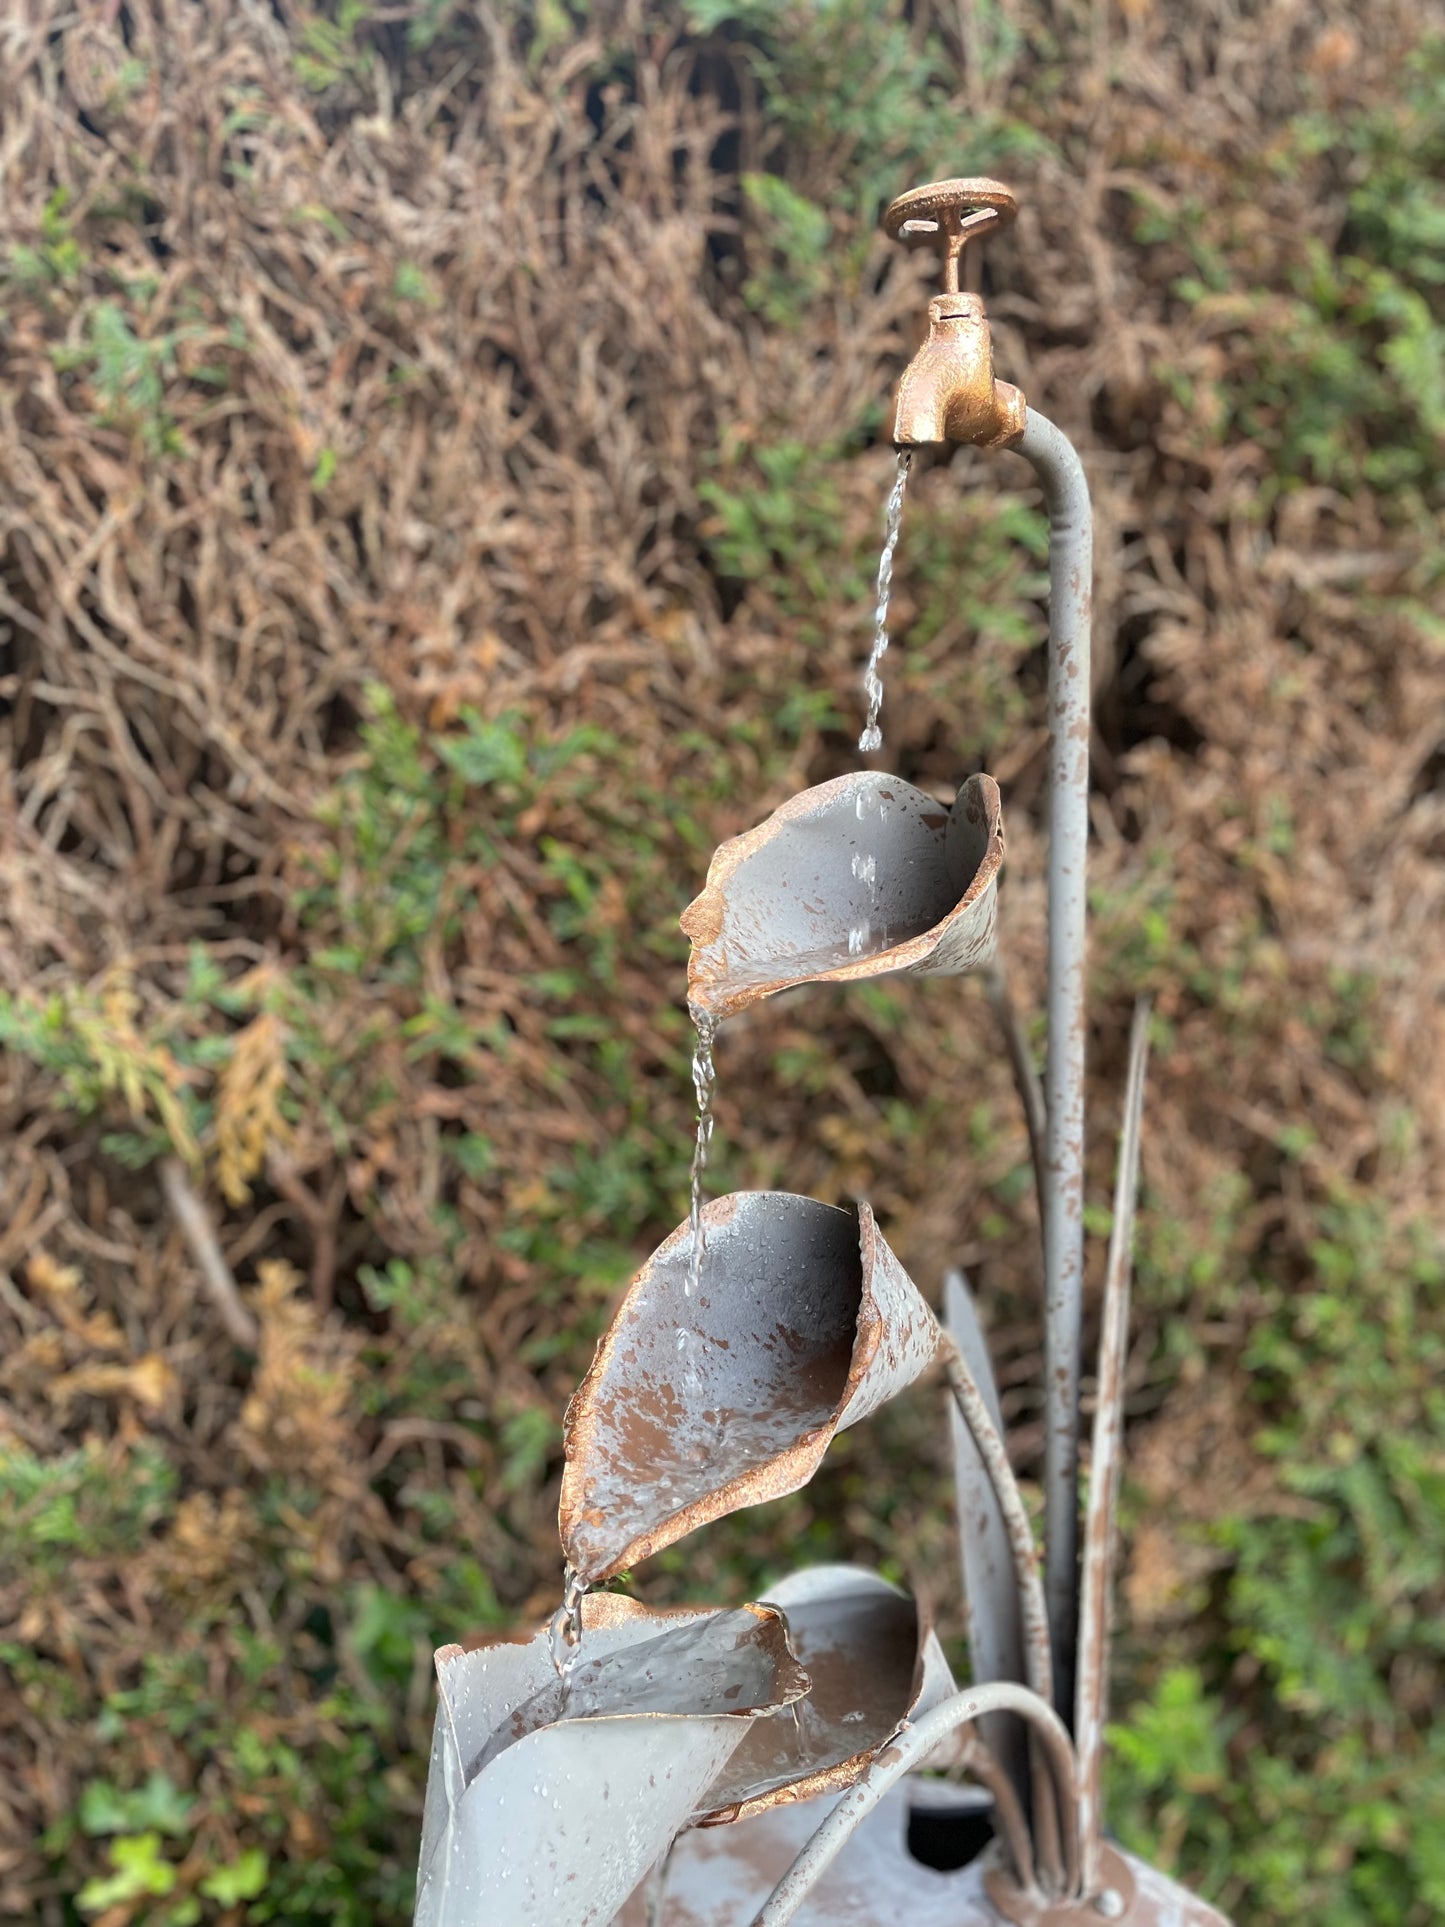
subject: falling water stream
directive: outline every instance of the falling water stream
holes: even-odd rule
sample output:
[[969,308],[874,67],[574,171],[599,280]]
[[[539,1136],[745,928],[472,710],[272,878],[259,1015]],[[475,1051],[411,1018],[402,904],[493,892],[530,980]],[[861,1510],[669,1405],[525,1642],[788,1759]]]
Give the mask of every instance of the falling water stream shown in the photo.
[[565,1568],[563,1602],[552,1619],[550,1628],[551,1654],[554,1667],[564,1686],[563,1711],[566,1705],[565,1691],[580,1656],[582,1637],[582,1600],[589,1588],[589,1582],[570,1565]]
[[[713,1051],[719,1019],[698,1006],[689,1006],[697,1038],[691,1065],[697,1108],[697,1125],[690,1177],[690,1238],[684,1300],[697,1299],[706,1247],[702,1220],[703,1186],[714,1122],[713,1109],[716,1075]],[[878,570],[874,641],[863,679],[868,718],[858,744],[861,751],[875,751],[883,745],[879,720],[883,696],[880,665],[889,643],[887,625],[894,561],[912,452],[903,450],[898,453],[897,475],[887,501],[885,539]],[[563,1600],[551,1623],[551,1656],[558,1675],[566,1687],[581,1655],[582,1601],[589,1583],[570,1566],[565,1571]],[[852,857],[852,875],[864,888],[866,903],[848,933],[849,958],[866,955],[888,944],[888,927],[878,921],[879,892],[876,855],[859,846]],[[684,1383],[695,1380],[697,1365],[688,1348],[695,1335],[685,1313],[678,1327],[678,1351],[682,1354]],[[886,818],[886,802],[860,794],[855,808],[860,825],[876,813],[880,823]],[[805,1749],[803,1708],[795,1703],[792,1709],[795,1743],[800,1753]],[[664,1872],[660,1867],[657,1892],[659,1900]]]
[[911,462],[911,449],[898,451],[896,479],[887,501],[885,516],[885,537],[878,570],[874,636],[872,648],[864,674],[864,692],[867,699],[867,721],[859,740],[859,749],[865,753],[881,749],[883,739],[879,719],[884,695],[880,672],[881,660],[889,645],[887,624],[895,555],[900,533],[903,503]]
[[[696,1044],[692,1060],[692,1076],[697,1105],[697,1125],[690,1180],[690,1258],[684,1293],[688,1299],[694,1297],[700,1284],[704,1245],[702,1220],[703,1182],[713,1128],[712,1103],[716,1079],[713,1048],[719,1021],[714,1016],[695,1005],[689,1008],[696,1032]],[[680,1346],[686,1335],[680,1331]]]

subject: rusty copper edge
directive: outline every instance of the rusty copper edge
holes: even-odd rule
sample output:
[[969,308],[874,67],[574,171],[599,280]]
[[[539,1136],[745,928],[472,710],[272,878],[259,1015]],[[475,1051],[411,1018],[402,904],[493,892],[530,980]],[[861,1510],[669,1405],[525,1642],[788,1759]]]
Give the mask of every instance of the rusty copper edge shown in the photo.
[[[748,1602],[736,1608],[690,1605],[651,1607],[625,1594],[598,1592],[584,1594],[581,1603],[583,1638],[589,1630],[615,1629],[633,1624],[661,1631],[668,1624],[691,1619],[705,1619],[720,1611],[743,1611],[754,1615],[766,1629],[765,1645],[777,1669],[778,1693],[765,1702],[750,1706],[731,1706],[708,1717],[750,1717],[775,1711],[807,1696],[812,1684],[792,1649],[785,1612],[771,1605]],[[434,1665],[439,1675],[444,1663],[465,1654],[510,1645],[527,1645],[551,1635],[550,1621],[529,1628],[520,1628],[487,1637],[442,1646],[434,1652]],[[670,1712],[654,1709],[636,1714],[619,1711],[577,1715],[574,1723],[620,1719],[685,1719],[697,1716],[685,1710]]]
[[835,792],[848,788],[857,778],[848,774],[792,796],[760,824],[719,846],[710,864],[704,888],[682,913],[678,924],[693,946],[688,965],[688,1000],[701,1005],[721,1021],[772,995],[809,982],[851,982],[913,969],[928,960],[953,924],[981,898],[998,876],[1005,850],[1000,791],[995,780],[981,773],[977,777],[984,799],[989,844],[965,893],[942,920],[927,931],[885,951],[822,971],[778,978],[773,981],[742,986],[715,1003],[706,988],[716,977],[699,964],[699,947],[713,944],[724,929],[726,884],[739,867],[794,820],[808,815]]
[[[729,1513],[791,1493],[807,1483],[820,1462],[883,1339],[883,1319],[871,1284],[882,1239],[867,1203],[854,1207],[859,1221],[862,1287],[848,1375],[830,1418],[767,1461],[678,1510],[655,1527],[634,1536],[621,1553],[601,1569],[584,1574],[596,1585]],[[690,1223],[685,1220],[649,1259],[629,1285],[564,1416],[564,1468],[559,1506],[559,1534],[565,1554],[573,1528],[583,1513],[580,1466],[585,1462],[597,1424],[596,1397],[610,1364],[625,1315],[636,1297],[647,1289],[656,1260],[690,1235]],[[705,1229],[728,1223],[736,1210],[735,1195],[712,1200],[703,1210]]]
[[723,1826],[752,1817],[773,1808],[806,1801],[827,1793],[845,1790],[855,1784],[892,1742],[898,1730],[912,1715],[921,1698],[927,1669],[928,1644],[935,1632],[935,1611],[921,1593],[910,1591],[916,1614],[917,1636],[915,1658],[907,1703],[893,1729],[875,1743],[847,1759],[805,1775],[755,1797],[698,1816],[693,1823],[700,1827]]

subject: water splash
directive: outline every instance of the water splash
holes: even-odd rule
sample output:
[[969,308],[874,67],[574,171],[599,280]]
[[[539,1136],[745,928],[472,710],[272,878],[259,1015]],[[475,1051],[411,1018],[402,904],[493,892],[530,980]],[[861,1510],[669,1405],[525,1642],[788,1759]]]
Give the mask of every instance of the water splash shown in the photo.
[[[697,1106],[697,1127],[691,1170],[690,1203],[690,1253],[688,1273],[684,1285],[684,1296],[691,1298],[699,1288],[704,1250],[704,1232],[702,1222],[703,1183],[713,1129],[712,1103],[716,1080],[713,1047],[718,1027],[718,1018],[692,1005],[690,1011],[696,1033],[696,1044],[692,1061],[692,1074]],[[679,1331],[679,1348],[685,1348],[686,1333]]]
[[887,624],[895,555],[900,533],[903,503],[911,462],[912,450],[898,451],[896,479],[887,501],[885,516],[885,537],[878,570],[874,638],[863,680],[867,707],[867,721],[859,740],[859,749],[865,753],[881,749],[883,739],[879,720],[884,692],[880,672],[881,660],[889,645]]
[[581,1654],[582,1630],[582,1601],[591,1584],[570,1565],[564,1569],[563,1602],[554,1615],[550,1625],[551,1658],[555,1669],[565,1688],[569,1683]]
[[[848,953],[850,958],[857,958],[888,945],[888,930],[884,924],[879,942],[878,924],[881,900],[878,877],[876,852],[865,854],[864,848],[854,848],[851,863],[852,877],[864,886],[866,906],[853,923],[848,934]],[[876,813],[881,823],[887,807],[882,801],[860,790],[856,800],[855,812],[860,824]]]

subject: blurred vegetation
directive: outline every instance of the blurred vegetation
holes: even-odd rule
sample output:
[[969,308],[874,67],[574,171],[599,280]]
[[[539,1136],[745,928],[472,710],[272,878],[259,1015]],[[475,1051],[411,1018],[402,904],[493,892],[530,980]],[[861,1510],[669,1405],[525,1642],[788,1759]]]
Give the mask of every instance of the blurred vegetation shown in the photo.
[[[408,1918],[431,1716],[430,1650],[552,1607],[561,1412],[619,1285],[685,1210],[690,1094],[678,916],[717,842],[853,760],[894,380],[915,339],[928,277],[876,234],[883,202],[915,180],[978,170],[1011,178],[1027,212],[985,268],[1001,367],[1081,441],[1101,525],[1090,1222],[1102,1223],[1124,1034],[1136,990],[1156,997],[1110,1805],[1120,1834],[1252,1926],[1421,1927],[1445,1913],[1445,1280],[1441,445],[1445,430],[1445,23],[1435,8],[1062,7],[827,0],[274,5],[31,6],[0,47],[8,197],[0,221],[0,860],[6,933],[0,973],[0,1914],[59,1923],[398,1922]],[[1021,1120],[972,987],[887,984],[778,1004],[724,1037],[712,1182],[871,1197],[915,1277],[964,1261],[983,1287],[1021,1471],[1039,1454],[1034,1225]],[[1005,920],[1020,985],[1039,1003],[1044,523],[1020,469],[962,459],[913,483],[899,558],[886,717],[890,766],[924,785],[994,769],[1010,816]],[[953,1595],[941,1428],[925,1394],[839,1441],[815,1487],[663,1555],[634,1577],[648,1598],[743,1597],[796,1557],[862,1557]],[[210,1217],[235,1302],[221,1303],[166,1201],[171,1167]]]

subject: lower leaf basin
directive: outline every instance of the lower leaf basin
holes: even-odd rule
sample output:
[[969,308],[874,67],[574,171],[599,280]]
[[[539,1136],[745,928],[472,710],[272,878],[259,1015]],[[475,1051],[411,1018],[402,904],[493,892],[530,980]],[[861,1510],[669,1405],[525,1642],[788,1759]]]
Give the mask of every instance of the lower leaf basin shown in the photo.
[[882,1237],[866,1204],[852,1212],[789,1193],[759,1191],[715,1199],[703,1208],[704,1254],[697,1291],[688,1293],[692,1235],[686,1222],[660,1247],[629,1286],[567,1413],[559,1527],[567,1561],[586,1579],[597,1583],[729,1512],[798,1489],[811,1477],[835,1432],[857,1422],[924,1371],[936,1354],[940,1333],[932,1314]]
[[809,1682],[788,1648],[784,1619],[771,1607],[653,1613],[629,1600],[604,1595],[583,1600],[583,1640],[565,1685],[554,1670],[550,1630],[468,1651],[453,1645],[436,1653],[439,1699],[424,1811],[415,1927],[534,1927],[538,1920],[605,1922],[691,1814],[756,1717],[775,1714],[805,1694]]
[[767,1602],[785,1613],[790,1644],[811,1683],[807,1697],[793,1705],[791,1717],[755,1722],[706,1795],[706,1811],[697,1817],[702,1826],[734,1822],[781,1803],[801,1801],[853,1784],[906,1720],[918,1716],[954,1693],[954,1682],[928,1615],[912,1597],[871,1570],[829,1564],[796,1572],[770,1589]]
[[987,775],[970,777],[949,806],[895,777],[862,770],[802,792],[754,829],[722,845],[712,859],[705,888],[681,916],[681,927],[692,942],[688,979],[689,1003],[721,1021],[768,995],[806,982],[855,980],[893,973],[962,974],[990,962],[996,943],[996,892],[1004,846],[999,786]]

